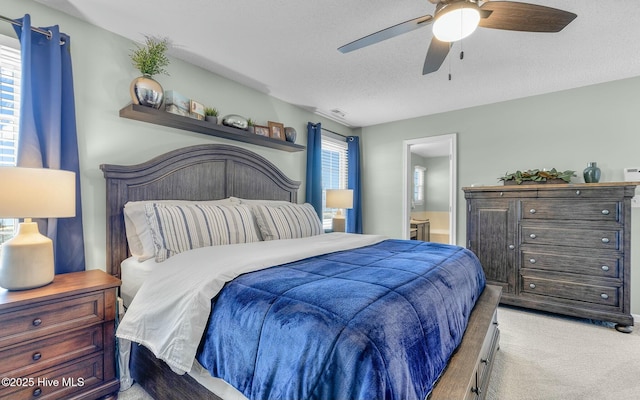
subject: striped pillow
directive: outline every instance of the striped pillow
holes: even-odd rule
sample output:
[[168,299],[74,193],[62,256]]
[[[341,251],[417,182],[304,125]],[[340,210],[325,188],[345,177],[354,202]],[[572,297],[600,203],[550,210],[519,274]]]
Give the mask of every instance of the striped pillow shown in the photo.
[[164,203],[151,203],[145,205],[145,213],[153,238],[156,262],[161,262],[174,255],[192,249],[210,246],[253,242],[260,241],[253,219],[250,208],[245,205],[168,204]]
[[294,203],[279,205],[267,205],[259,204],[252,206],[263,240],[271,240],[300,238],[317,235],[324,233],[322,224],[314,208],[309,203],[301,204],[295,204]]

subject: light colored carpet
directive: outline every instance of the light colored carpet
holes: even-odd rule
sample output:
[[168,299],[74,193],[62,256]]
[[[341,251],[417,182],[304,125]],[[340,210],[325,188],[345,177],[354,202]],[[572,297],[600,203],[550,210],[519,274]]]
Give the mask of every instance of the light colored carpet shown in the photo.
[[577,400],[640,399],[640,326],[631,334],[621,333],[614,329],[612,324],[606,324],[505,307],[500,307],[498,313],[501,334],[500,347],[496,357],[487,399],[494,400]]
[[[613,329],[611,325],[506,307],[500,307],[498,313],[501,335],[500,349],[496,357],[487,400],[579,400],[640,399],[640,325],[630,334],[624,334]],[[154,400],[137,385],[120,393],[118,400]]]

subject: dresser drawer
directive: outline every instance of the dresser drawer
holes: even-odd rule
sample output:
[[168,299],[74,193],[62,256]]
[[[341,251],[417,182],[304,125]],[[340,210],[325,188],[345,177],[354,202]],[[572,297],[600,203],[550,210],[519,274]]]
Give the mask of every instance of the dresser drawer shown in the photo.
[[521,240],[523,244],[539,244],[548,245],[577,247],[591,249],[597,249],[620,250],[620,232],[617,230],[567,228],[528,226],[522,226],[522,236]]
[[568,220],[604,221],[619,222],[620,214],[619,210],[620,204],[615,201],[608,201],[586,200],[582,201],[574,200],[532,200],[521,200],[522,219]]
[[619,289],[615,287],[592,285],[560,280],[551,280],[534,277],[522,276],[522,283],[521,292],[529,294],[539,295],[579,301],[617,307],[619,306]]
[[84,391],[103,382],[103,356],[100,352],[100,354],[88,357],[84,357],[76,362],[68,363],[58,368],[49,369],[37,374],[25,376],[19,380],[20,385],[11,385],[12,382],[8,385],[0,387],[0,399],[15,400],[28,400],[36,398],[53,399],[69,399],[75,392]]
[[34,339],[58,332],[102,322],[104,318],[104,296],[103,291],[78,297],[72,297],[62,301],[54,302],[0,315],[3,321],[0,325],[0,348],[10,345]]
[[83,356],[103,350],[103,325],[98,325],[92,327],[61,334],[24,345],[12,347],[6,350],[0,351],[0,377],[21,377],[52,366],[58,365]]
[[[583,275],[587,275],[612,278],[620,278],[620,268],[622,260],[618,257],[613,256],[609,257],[593,257],[577,256],[565,254],[544,253],[533,251],[523,251],[521,254],[521,268],[528,268],[562,272]],[[584,254],[580,250],[576,254]]]

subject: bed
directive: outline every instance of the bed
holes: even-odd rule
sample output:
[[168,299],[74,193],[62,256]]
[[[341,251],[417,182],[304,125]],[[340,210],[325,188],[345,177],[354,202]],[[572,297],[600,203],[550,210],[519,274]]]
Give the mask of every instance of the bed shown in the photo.
[[[246,149],[225,145],[199,145],[176,150],[160,156],[142,164],[132,166],[102,165],[107,185],[107,271],[119,277],[131,255],[127,240],[123,210],[127,202],[169,200],[204,201],[220,199],[266,200],[296,203],[299,183],[288,178],[273,164],[264,158]],[[455,301],[449,307],[458,307],[469,321],[450,323],[454,338],[455,348],[443,371],[432,372],[435,384],[416,391],[413,397],[428,393],[430,399],[469,399],[484,398],[489,381],[493,357],[498,347],[499,332],[497,328],[496,311],[501,289],[490,286],[483,286],[471,303]],[[223,295],[236,289],[242,299],[248,280],[257,286],[251,289],[256,303],[274,301],[255,297],[255,293],[262,292],[262,285],[271,280],[277,287],[282,283],[269,277],[277,268],[286,268],[293,280],[302,275],[306,277],[316,273],[313,269],[317,263],[342,265],[335,268],[346,268],[344,264],[352,264],[354,257],[363,259],[370,256],[356,253],[365,249],[376,254],[399,254],[398,258],[422,257],[425,249],[433,244],[371,238],[366,235],[353,239],[332,239],[332,235],[319,235],[325,244],[314,243],[309,246],[311,253],[303,253],[290,260],[274,257],[273,267],[256,271],[252,269],[235,271],[223,284],[224,288],[209,306],[216,309],[211,319],[206,315],[207,323],[211,323],[216,315],[225,315],[224,311],[217,312],[220,303],[237,303],[238,299]],[[156,357],[147,347],[156,349],[153,344],[132,345],[130,366],[133,378],[156,399],[212,399],[242,398],[242,393],[232,387],[212,393],[207,381],[207,372],[195,368],[186,374],[181,374],[180,365],[165,357],[164,361]],[[229,327],[228,336],[213,340],[212,351],[198,345],[198,365],[207,364],[206,358],[232,358],[231,353],[225,354],[221,343],[238,336],[231,331],[234,318],[216,322]],[[165,263],[182,260],[184,265],[191,264],[189,257],[203,250],[198,249],[171,257]],[[229,371],[219,373],[230,381],[243,366],[234,359]],[[432,251],[456,253],[455,257],[469,257],[469,253],[443,245]],[[327,386],[349,385],[363,377],[352,377]],[[147,266],[147,274],[160,282],[158,268]],[[259,397],[281,397],[273,392],[255,392],[244,390]],[[330,392],[320,391],[301,396],[328,398]],[[326,245],[330,250],[328,255],[312,254],[314,250]],[[348,248],[334,248],[336,241],[345,246],[350,240],[361,241]],[[358,356],[358,352],[337,357],[340,363]],[[375,397],[391,397],[404,392],[393,389],[389,395],[376,393]],[[281,351],[272,363],[280,365],[288,361],[279,356],[285,352]],[[267,247],[285,246],[287,241],[272,241]],[[316,296],[322,307],[332,299]],[[410,284],[410,279],[389,284],[406,286]],[[135,290],[145,291],[147,285],[134,284]],[[338,273],[340,279],[352,272],[343,270]],[[267,246],[266,242],[246,244],[250,246]],[[326,363],[314,367],[321,370],[331,364]],[[391,274],[395,277],[404,275],[405,270]],[[346,261],[335,261],[339,257],[352,257]],[[204,328],[206,337],[214,329]],[[348,348],[357,348],[357,344],[350,342]],[[356,322],[361,324],[371,318],[364,318]],[[314,293],[322,293],[319,285]],[[297,289],[286,287],[287,293]],[[412,293],[416,293],[421,289],[414,287]],[[217,259],[228,255],[214,255]],[[320,344],[317,348],[331,347]],[[438,310],[432,310],[431,314],[438,314]],[[406,337],[398,335],[400,342]],[[124,278],[123,287],[129,284]],[[329,357],[325,353],[317,357]],[[303,314],[314,314],[307,310]],[[306,365],[314,364],[312,359]],[[182,370],[190,370],[187,365]],[[368,311],[376,314],[375,309]],[[347,397],[359,397],[351,394]],[[137,301],[142,295],[132,301]]]

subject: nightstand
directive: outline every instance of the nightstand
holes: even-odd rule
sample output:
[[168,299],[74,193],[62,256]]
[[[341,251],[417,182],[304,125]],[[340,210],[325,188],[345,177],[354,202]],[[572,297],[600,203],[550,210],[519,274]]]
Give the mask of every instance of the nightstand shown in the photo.
[[115,369],[115,325],[117,289],[120,284],[120,280],[100,270],[87,271],[57,275],[51,284],[35,289],[20,291],[8,291],[0,288],[0,366],[0,399],[27,399],[41,397],[49,399],[95,399],[118,392],[119,384]]

